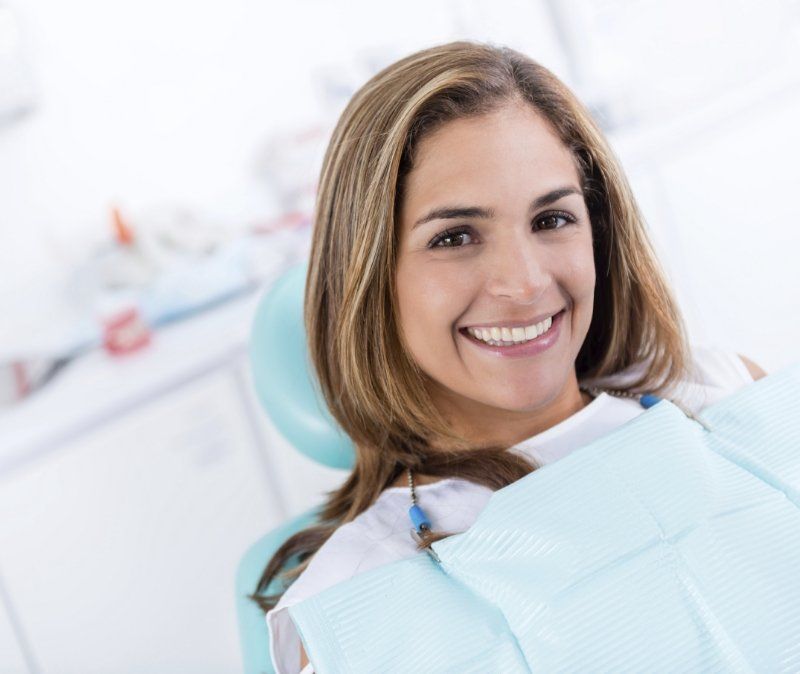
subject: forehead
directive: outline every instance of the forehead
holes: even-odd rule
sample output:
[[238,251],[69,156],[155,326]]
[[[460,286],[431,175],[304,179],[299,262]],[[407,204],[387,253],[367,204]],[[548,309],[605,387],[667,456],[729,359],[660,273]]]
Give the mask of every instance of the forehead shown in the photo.
[[527,204],[532,196],[553,186],[571,182],[579,185],[578,172],[572,155],[546,119],[528,103],[511,103],[487,115],[450,121],[421,140],[416,150],[415,165],[407,177],[401,207],[402,219],[412,218],[417,211],[441,205],[445,202],[469,200],[469,204],[495,206],[502,210],[503,202],[522,198]]

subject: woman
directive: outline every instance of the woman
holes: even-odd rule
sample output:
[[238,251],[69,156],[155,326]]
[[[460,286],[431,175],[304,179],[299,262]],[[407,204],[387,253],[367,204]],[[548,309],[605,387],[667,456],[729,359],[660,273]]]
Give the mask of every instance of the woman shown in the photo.
[[[652,392],[697,410],[765,373],[755,364],[719,348],[689,348],[679,310],[651,246],[628,183],[600,131],[571,92],[545,68],[516,51],[478,43],[455,42],[414,53],[378,73],[353,96],[335,128],[322,168],[305,301],[305,318],[312,361],[331,413],[357,447],[353,473],[325,504],[320,525],[292,536],[269,563],[258,589],[263,591],[290,557],[297,554],[303,562],[284,578],[296,578],[284,595],[258,599],[267,613],[276,670],[295,674],[307,662],[285,607],[366,569],[415,554],[435,540],[469,527],[494,491],[610,431],[644,411],[632,394]],[[433,528],[418,543],[409,536],[410,481]]]

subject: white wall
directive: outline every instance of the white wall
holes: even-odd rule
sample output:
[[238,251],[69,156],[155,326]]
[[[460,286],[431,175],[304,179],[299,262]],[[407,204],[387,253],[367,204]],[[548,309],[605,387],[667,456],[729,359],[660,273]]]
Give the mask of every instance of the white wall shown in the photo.
[[[273,206],[256,174],[259,145],[279,129],[296,129],[335,112],[336,96],[322,97],[318,79],[326,68],[351,91],[371,74],[359,69],[354,57],[361,53],[383,65],[397,53],[452,38],[459,20],[448,3],[301,2],[283,3],[248,0],[144,0],[133,2],[98,0],[19,0],[12,5],[20,16],[40,94],[40,106],[35,114],[11,128],[0,128],[0,266],[4,287],[53,270],[65,255],[74,255],[74,242],[106,233],[109,204],[117,201],[132,211],[165,202],[184,204],[210,216],[236,221],[261,216]],[[494,32],[507,40],[524,35],[529,44],[553,45],[553,39],[534,2],[506,2],[492,4],[522,19],[527,29],[501,20],[502,13],[466,9],[461,21],[506,27]]]
[[[216,1],[10,0],[22,28],[23,46],[39,96],[35,112],[13,126],[0,127],[0,302],[26,284],[59,277],[86,254],[91,242],[108,236],[109,207],[115,203],[134,216],[163,205],[185,206],[211,222],[238,225],[275,213],[277,205],[262,172],[267,140],[322,123],[328,129],[351,91],[379,67],[416,48],[464,36],[512,45],[534,56],[575,87],[611,128],[622,155],[638,157],[626,163],[667,262],[680,265],[675,278],[696,337],[726,340],[773,368],[790,360],[799,326],[787,306],[768,303],[799,282],[785,255],[796,241],[798,212],[788,199],[781,202],[777,245],[768,246],[763,232],[754,249],[750,211],[734,207],[751,182],[791,182],[798,172],[791,159],[800,150],[793,120],[800,73],[800,11],[790,2],[675,2],[667,8],[640,1],[532,0],[375,3]],[[726,283],[702,321],[692,319],[695,305],[707,302],[707,288],[719,287],[718,267],[751,269],[750,252],[757,248],[761,274],[742,287]],[[741,307],[765,306],[774,308],[770,327],[732,329],[728,316],[741,316]],[[703,257],[669,258],[678,241]],[[714,103],[718,106],[699,124],[681,122]],[[657,127],[668,127],[656,144],[646,138]],[[698,183],[703,182],[703,199],[696,199]],[[703,171],[718,160],[721,170]]]

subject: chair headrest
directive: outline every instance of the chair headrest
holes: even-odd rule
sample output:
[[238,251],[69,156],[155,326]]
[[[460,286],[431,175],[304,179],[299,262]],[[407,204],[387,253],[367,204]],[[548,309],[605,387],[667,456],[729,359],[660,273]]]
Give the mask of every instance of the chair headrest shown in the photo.
[[250,358],[256,392],[261,403],[275,426],[289,442],[304,454],[320,463],[333,468],[350,469],[354,463],[354,448],[351,440],[340,428],[329,412],[317,380],[310,367],[303,315],[303,306],[307,269],[307,263],[289,269],[272,284],[258,303],[251,331]]

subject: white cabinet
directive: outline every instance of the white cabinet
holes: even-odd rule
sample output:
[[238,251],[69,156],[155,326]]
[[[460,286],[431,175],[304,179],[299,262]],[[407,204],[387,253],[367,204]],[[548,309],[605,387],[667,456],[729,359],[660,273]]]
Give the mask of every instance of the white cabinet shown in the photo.
[[217,674],[241,671],[234,593],[235,573],[241,556],[251,544],[292,515],[314,506],[344,479],[345,471],[330,470],[301,455],[277,433],[255,397],[247,346],[258,297],[254,295],[159,329],[149,349],[116,359],[98,351],[86,355],[26,402],[0,413],[0,577],[9,599],[0,598],[0,674],[162,674],[166,673]]
[[[162,674],[166,672],[218,673],[240,671],[233,588],[236,565],[247,546],[283,519],[284,507],[271,487],[267,460],[253,433],[233,367],[225,367],[108,423],[0,476],[0,566],[23,629],[43,672],[63,674]],[[0,621],[0,647],[15,640]],[[17,660],[0,660],[0,665],[14,670]]]

